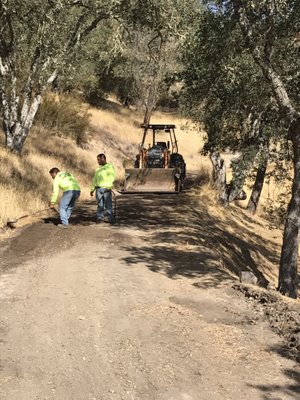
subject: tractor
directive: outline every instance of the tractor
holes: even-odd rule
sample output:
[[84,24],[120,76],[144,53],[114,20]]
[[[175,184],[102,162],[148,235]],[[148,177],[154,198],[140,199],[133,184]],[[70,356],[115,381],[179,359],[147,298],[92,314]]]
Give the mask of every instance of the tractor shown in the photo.
[[[178,146],[175,131],[175,125],[167,124],[151,124],[147,125],[142,125],[143,131],[143,136],[142,141],[139,147],[139,153],[136,157],[133,168],[125,168],[125,172],[124,193],[139,193],[143,192],[162,193],[178,193],[183,189],[183,185],[186,174],[186,166],[182,155],[178,153]],[[157,141],[157,136],[160,136],[161,141]],[[148,148],[146,148],[146,143],[148,143]]]

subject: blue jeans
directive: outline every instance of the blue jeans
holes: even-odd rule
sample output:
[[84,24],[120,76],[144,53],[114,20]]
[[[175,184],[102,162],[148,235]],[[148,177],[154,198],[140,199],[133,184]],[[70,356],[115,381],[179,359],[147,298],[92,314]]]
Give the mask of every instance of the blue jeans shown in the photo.
[[64,225],[68,225],[70,217],[76,201],[79,197],[80,195],[80,191],[78,190],[68,190],[63,193],[60,204],[60,215],[61,223]]
[[114,222],[113,208],[112,203],[112,191],[107,189],[101,188],[96,188],[96,199],[98,204],[97,213],[97,219],[102,221],[104,220],[104,216],[105,210],[108,215],[110,224]]

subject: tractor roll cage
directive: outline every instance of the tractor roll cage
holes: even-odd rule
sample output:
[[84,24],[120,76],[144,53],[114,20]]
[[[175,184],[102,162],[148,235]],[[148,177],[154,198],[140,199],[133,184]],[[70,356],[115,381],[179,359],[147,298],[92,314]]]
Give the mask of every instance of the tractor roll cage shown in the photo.
[[141,128],[144,128],[144,132],[142,141],[141,145],[141,149],[145,148],[144,147],[145,141],[147,136],[148,130],[152,130],[152,145],[153,147],[156,143],[156,132],[162,130],[170,134],[171,151],[172,155],[174,153],[178,153],[178,146],[175,131],[176,126],[168,124],[169,125],[157,124],[150,124],[148,125],[141,125]]

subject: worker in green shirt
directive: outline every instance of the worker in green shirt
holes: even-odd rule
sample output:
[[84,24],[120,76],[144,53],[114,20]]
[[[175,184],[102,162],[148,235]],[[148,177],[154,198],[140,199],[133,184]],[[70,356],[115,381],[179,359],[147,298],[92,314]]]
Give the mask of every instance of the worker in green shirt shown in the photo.
[[61,172],[58,168],[54,167],[49,172],[53,180],[53,193],[51,197],[51,203],[50,208],[54,208],[58,198],[59,190],[63,190],[63,195],[60,202],[60,208],[59,206],[61,223],[57,226],[64,228],[68,228],[69,222],[70,217],[75,204],[80,195],[80,187],[73,175],[68,172]]
[[97,213],[97,223],[100,223],[104,221],[104,217],[105,211],[108,215],[109,221],[112,225],[114,222],[114,217],[112,203],[112,189],[115,178],[115,170],[112,164],[106,162],[106,158],[105,154],[100,153],[97,157],[97,161],[99,166],[95,172],[92,183],[90,194],[92,197],[96,192],[96,199],[98,204]]

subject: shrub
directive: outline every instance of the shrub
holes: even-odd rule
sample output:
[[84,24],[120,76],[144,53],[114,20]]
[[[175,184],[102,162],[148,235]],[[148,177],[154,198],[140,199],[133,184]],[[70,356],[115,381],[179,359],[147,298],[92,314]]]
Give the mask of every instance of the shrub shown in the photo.
[[287,195],[282,193],[277,196],[276,200],[268,198],[267,199],[265,203],[262,207],[263,210],[265,214],[265,218],[270,222],[270,227],[280,228],[284,225],[287,214]]
[[71,137],[77,144],[81,146],[87,142],[87,133],[89,126],[89,116],[87,109],[83,108],[77,100],[69,95],[61,95],[59,96],[49,93],[44,99],[39,109],[36,120],[36,124],[40,124],[56,136],[65,137]]
[[103,89],[98,85],[93,82],[87,82],[84,86],[84,92],[83,90],[84,100],[89,104],[94,107],[101,107],[103,102],[107,97],[107,95]]

